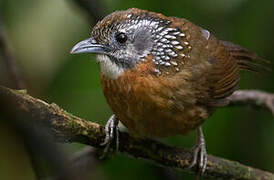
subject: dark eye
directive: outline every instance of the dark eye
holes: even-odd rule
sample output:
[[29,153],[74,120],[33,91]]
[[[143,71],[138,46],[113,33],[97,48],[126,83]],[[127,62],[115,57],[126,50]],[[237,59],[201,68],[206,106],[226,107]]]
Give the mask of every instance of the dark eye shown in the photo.
[[117,42],[121,43],[122,44],[126,42],[128,38],[126,34],[121,32],[121,33],[116,34],[115,39],[116,37]]

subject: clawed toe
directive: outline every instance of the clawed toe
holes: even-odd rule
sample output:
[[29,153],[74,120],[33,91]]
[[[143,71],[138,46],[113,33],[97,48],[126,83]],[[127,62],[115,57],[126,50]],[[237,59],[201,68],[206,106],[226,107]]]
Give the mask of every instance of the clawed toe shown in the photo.
[[105,126],[105,131],[106,135],[104,141],[100,145],[105,147],[101,156],[100,155],[100,159],[102,159],[106,157],[110,150],[110,146],[114,139],[116,139],[116,149],[118,152],[119,146],[119,130],[118,125],[119,121],[115,118],[115,114],[114,116],[113,114],[107,122]]
[[191,168],[198,164],[199,171],[200,173],[204,173],[206,169],[207,161],[207,155],[205,142],[202,131],[201,127],[199,127],[198,132],[198,137],[196,145],[193,148],[193,157],[192,161],[189,166],[189,168]]

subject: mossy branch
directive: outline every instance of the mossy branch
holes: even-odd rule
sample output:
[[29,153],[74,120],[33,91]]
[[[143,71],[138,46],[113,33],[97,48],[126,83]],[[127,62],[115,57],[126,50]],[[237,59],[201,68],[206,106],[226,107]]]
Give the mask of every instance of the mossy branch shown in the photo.
[[[99,144],[103,141],[105,134],[104,127],[103,127],[96,123],[82,119],[71,114],[58,107],[56,104],[49,104],[41,100],[32,97],[23,91],[13,90],[0,86],[0,100],[1,110],[5,113],[9,113],[9,116],[33,125],[42,125],[49,128],[51,134],[55,137],[56,141],[63,143],[76,142],[93,146],[97,148],[102,148]],[[119,151],[132,157],[145,159],[155,163],[158,165],[181,170],[191,173],[195,173],[196,167],[187,170],[192,158],[191,150],[172,147],[156,141],[148,139],[138,139],[131,137],[128,133],[120,132],[120,140]],[[247,166],[241,164],[237,162],[228,160],[218,157],[212,155],[208,155],[208,162],[206,170],[202,176],[211,178],[234,179],[274,179],[274,174]],[[233,97],[230,101],[233,102]]]

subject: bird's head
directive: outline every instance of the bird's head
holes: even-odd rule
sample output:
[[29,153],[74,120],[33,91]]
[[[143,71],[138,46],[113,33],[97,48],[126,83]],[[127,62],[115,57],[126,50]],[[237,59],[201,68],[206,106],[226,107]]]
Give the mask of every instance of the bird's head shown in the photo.
[[[107,16],[101,21],[96,24],[91,33],[91,37],[88,39],[80,42],[72,48],[71,53],[75,54],[80,53],[93,53],[97,54],[97,58],[101,68],[101,72],[111,78],[114,79],[120,76],[124,71],[136,68],[137,65],[145,61],[148,55],[152,55],[154,61],[156,66],[155,71],[157,74],[161,73],[157,67],[160,66],[168,67],[172,65],[170,60],[178,56],[177,51],[184,49],[178,38],[184,38],[185,34],[177,28],[170,28],[171,21],[166,17],[161,14],[153,13],[144,10],[134,9],[136,8],[123,11],[117,11]],[[177,64],[174,60],[173,65]]]

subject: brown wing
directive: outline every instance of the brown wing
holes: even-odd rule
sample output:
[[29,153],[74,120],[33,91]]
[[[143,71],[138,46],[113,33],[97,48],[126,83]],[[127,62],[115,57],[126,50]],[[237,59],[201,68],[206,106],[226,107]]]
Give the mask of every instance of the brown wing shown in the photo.
[[207,62],[210,64],[207,69],[205,73],[205,78],[201,78],[203,79],[200,86],[204,87],[206,91],[206,95],[203,95],[200,101],[201,103],[206,104],[212,107],[223,106],[228,103],[226,99],[231,94],[237,89],[240,78],[239,74],[239,70],[246,70],[258,72],[266,67],[262,65],[261,66],[260,62],[267,62],[258,56],[254,53],[249,51],[246,49],[232,43],[224,41],[218,41],[213,35],[208,41],[207,51],[209,51],[207,58]]

